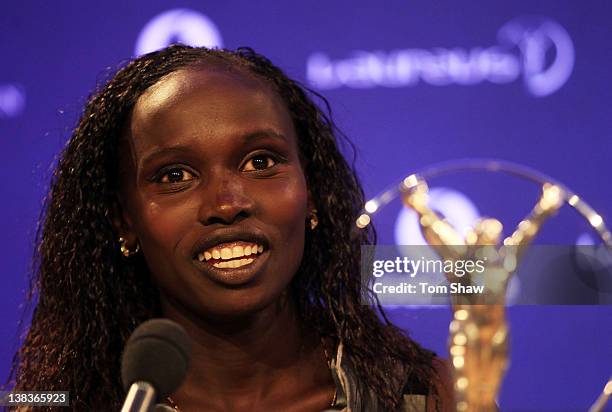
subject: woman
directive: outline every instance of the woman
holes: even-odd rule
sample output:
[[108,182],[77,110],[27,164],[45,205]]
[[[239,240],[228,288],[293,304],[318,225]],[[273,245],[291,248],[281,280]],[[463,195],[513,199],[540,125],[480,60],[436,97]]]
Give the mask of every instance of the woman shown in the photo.
[[120,354],[130,332],[147,318],[164,316],[180,323],[193,339],[193,360],[187,380],[166,402],[181,411],[244,410],[318,411],[322,410],[391,411],[428,399],[428,410],[443,410],[443,391],[432,354],[402,334],[372,309],[372,294],[360,290],[360,245],[374,242],[375,233],[355,230],[354,222],[364,200],[356,175],[338,150],[333,123],[308,97],[302,88],[263,57],[246,48],[234,51],[172,46],[131,61],[89,100],[78,126],[63,153],[54,176],[39,237],[34,283],[38,298],[29,332],[15,360],[16,390],[70,390],[72,410],[119,410],[124,394],[119,381]]

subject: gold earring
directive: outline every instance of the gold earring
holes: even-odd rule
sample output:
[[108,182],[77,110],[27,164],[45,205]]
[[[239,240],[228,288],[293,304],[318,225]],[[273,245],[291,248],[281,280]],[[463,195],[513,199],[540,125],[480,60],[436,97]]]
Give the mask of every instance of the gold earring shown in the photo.
[[315,208],[310,214],[310,226],[311,230],[314,230],[318,224],[317,210]]
[[119,237],[118,241],[120,245],[120,250],[124,257],[129,257],[139,252],[140,248],[140,247],[139,243],[136,244],[136,248],[132,251],[128,248],[126,239],[122,237]]

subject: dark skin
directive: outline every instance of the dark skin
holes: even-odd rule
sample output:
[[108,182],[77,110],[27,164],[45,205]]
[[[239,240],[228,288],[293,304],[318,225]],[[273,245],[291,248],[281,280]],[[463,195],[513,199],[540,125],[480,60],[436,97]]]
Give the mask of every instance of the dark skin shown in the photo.
[[[204,66],[179,70],[164,78],[145,92],[136,103],[127,125],[121,152],[121,188],[114,220],[116,229],[132,250],[139,243],[152,276],[160,291],[163,315],[181,324],[193,340],[192,364],[186,382],[171,396],[183,411],[320,411],[329,407],[335,388],[320,341],[314,334],[298,322],[293,304],[287,296],[287,288],[302,259],[309,214],[312,210],[292,121],[281,99],[270,85],[248,73],[212,62]],[[236,269],[216,269],[197,260],[198,253],[215,243],[240,241],[249,235],[265,248],[253,263]]]

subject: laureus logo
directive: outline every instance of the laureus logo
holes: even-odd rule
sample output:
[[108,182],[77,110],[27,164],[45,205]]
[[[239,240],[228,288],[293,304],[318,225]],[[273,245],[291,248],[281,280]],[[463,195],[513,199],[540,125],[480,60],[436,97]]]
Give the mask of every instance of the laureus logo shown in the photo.
[[307,58],[307,80],[313,87],[321,89],[349,88],[408,87],[424,84],[435,86],[458,85],[469,86],[484,83],[505,84],[514,82],[522,77],[528,93],[535,97],[547,96],[559,90],[569,79],[574,65],[574,49],[572,40],[566,30],[555,21],[545,18],[523,17],[510,21],[498,30],[498,45],[484,46],[422,49],[412,48],[387,51],[375,51],[353,50],[347,58],[333,59],[323,52],[315,52]]
[[218,47],[222,47],[222,40],[220,32],[214,23],[206,16],[193,10],[187,9],[173,9],[164,12],[156,16],[147,23],[141,31],[138,37],[135,48],[135,55],[137,56],[163,48],[174,43],[181,43],[193,46]]
[[549,19],[537,18],[519,18],[511,21],[503,26],[498,33],[498,39],[500,43],[511,47],[516,46],[520,52],[523,78],[527,90],[534,96],[544,96],[552,94],[563,86],[569,78],[572,72],[574,64],[574,48],[573,43],[567,31],[559,24]]
[[26,100],[26,94],[24,88],[19,85],[13,84],[0,84],[0,119],[5,118],[11,118],[19,116],[24,111]]

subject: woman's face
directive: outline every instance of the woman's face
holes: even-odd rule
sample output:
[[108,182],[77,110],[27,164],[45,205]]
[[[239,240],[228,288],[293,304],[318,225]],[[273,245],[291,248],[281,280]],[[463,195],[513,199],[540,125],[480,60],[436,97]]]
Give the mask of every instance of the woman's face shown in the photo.
[[120,196],[122,208],[121,234],[133,245],[138,241],[154,280],[159,287],[163,303],[181,307],[197,315],[213,319],[239,316],[255,312],[275,302],[286,288],[299,267],[303,254],[305,225],[308,213],[308,195],[305,178],[299,159],[297,140],[292,121],[280,97],[268,84],[247,74],[212,66],[205,68],[189,68],[172,73],[147,90],[137,101],[130,118],[122,151],[122,187]]

